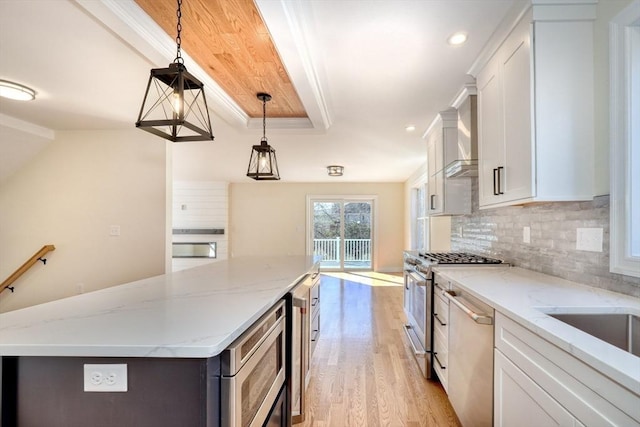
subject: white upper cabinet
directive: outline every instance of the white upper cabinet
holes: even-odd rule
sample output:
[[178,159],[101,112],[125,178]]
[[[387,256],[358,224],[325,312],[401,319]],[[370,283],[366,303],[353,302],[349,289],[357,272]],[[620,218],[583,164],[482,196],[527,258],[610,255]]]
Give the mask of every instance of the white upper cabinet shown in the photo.
[[593,198],[594,151],[593,58],[593,20],[595,16],[595,3],[585,0],[586,4],[557,5],[547,2],[535,4],[524,14],[486,64],[477,74],[479,151],[479,205],[483,208],[547,201],[589,200]]
[[445,166],[457,158],[458,132],[458,115],[455,109],[440,112],[423,137],[427,140],[428,172],[428,193],[426,203],[426,209],[428,216],[468,214],[471,210],[471,183],[469,178],[460,178],[450,179],[445,177]]

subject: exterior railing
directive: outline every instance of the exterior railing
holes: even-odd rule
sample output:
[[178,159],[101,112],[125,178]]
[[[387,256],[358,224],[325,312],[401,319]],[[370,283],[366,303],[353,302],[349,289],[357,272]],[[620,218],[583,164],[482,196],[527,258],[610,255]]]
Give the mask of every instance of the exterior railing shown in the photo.
[[[351,261],[364,262],[371,261],[371,239],[344,239],[345,249],[345,261]],[[323,256],[322,260],[327,262],[334,261],[340,261],[340,249],[341,241],[338,237],[334,239],[314,239],[314,254]]]

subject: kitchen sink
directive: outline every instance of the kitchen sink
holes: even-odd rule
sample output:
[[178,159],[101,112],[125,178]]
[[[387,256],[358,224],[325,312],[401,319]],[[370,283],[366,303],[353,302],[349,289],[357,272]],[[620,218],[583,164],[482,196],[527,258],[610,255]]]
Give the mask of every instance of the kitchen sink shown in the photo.
[[576,328],[606,342],[640,357],[640,316],[628,313],[548,313],[548,315]]

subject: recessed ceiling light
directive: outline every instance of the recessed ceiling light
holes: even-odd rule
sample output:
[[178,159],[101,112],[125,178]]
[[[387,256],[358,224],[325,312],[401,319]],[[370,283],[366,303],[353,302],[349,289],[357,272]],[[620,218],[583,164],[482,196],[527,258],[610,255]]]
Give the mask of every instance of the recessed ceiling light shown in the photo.
[[460,45],[466,42],[467,40],[467,34],[463,32],[457,32],[452,35],[447,40],[450,45]]
[[0,96],[3,97],[15,100],[27,101],[35,99],[35,91],[27,87],[20,84],[4,80],[0,80]]
[[405,128],[406,131],[408,132],[412,132],[416,130],[416,126],[414,125],[407,125]]

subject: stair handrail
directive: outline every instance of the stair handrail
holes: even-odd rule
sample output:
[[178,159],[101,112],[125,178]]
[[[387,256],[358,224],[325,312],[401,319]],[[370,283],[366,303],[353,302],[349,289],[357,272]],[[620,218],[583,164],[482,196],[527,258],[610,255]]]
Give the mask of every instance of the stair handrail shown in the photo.
[[15,288],[11,287],[12,282],[13,283],[38,261],[44,262],[42,263],[46,265],[46,259],[42,257],[49,252],[55,250],[55,245],[45,245],[5,280],[0,285],[0,292],[1,292],[8,288],[13,292]]

